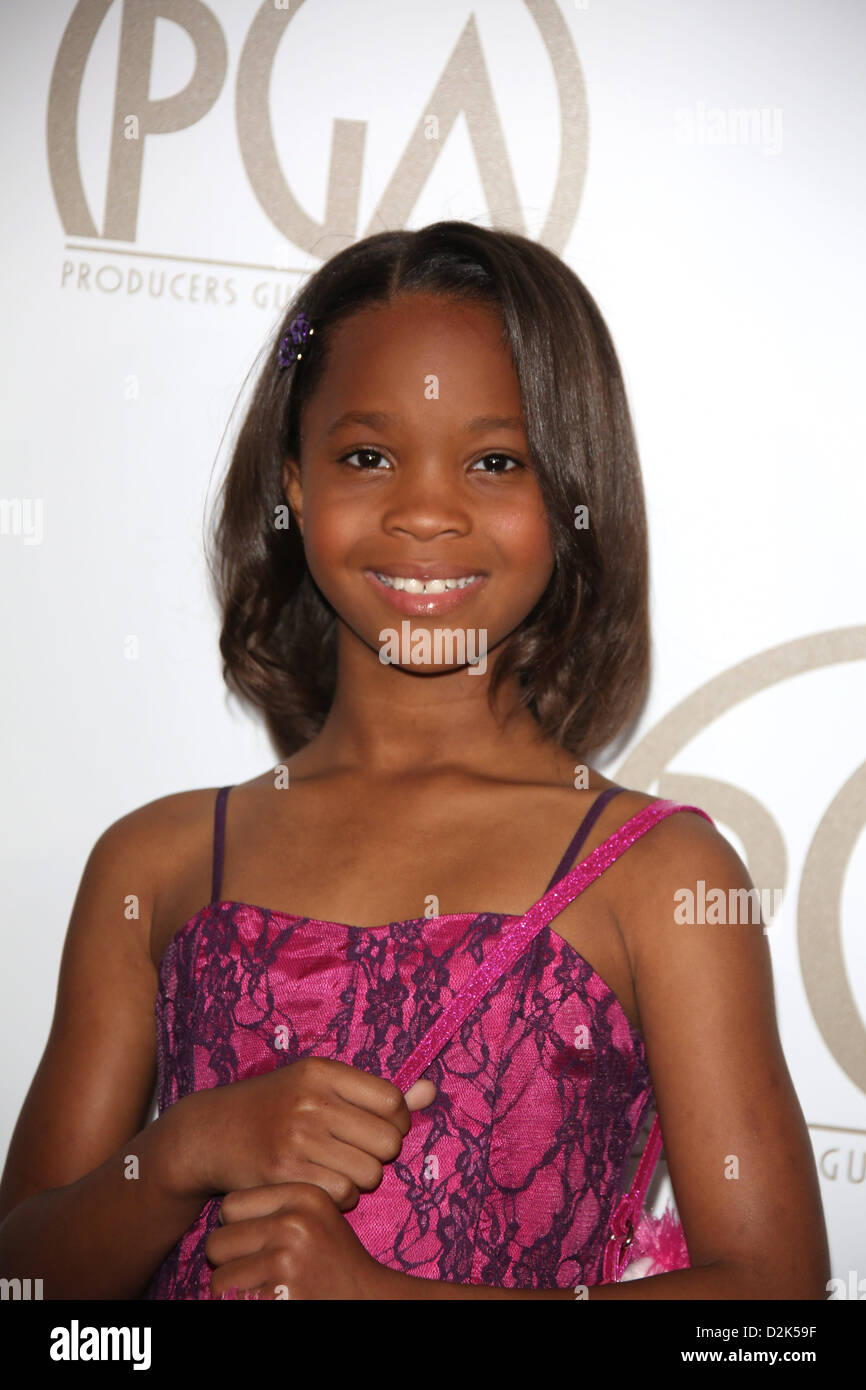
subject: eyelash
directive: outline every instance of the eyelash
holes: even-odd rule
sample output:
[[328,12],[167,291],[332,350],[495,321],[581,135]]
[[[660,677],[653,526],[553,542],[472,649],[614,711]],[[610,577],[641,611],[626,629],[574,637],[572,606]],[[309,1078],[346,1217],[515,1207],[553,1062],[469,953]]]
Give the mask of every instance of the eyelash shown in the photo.
[[[511,473],[523,469],[524,465],[512,456],[506,454],[502,451],[491,451],[474,462],[478,463],[491,458],[504,459],[515,464],[515,469],[491,471],[483,470],[489,476],[500,476],[505,473]],[[348,454],[342,456],[339,461],[358,472],[366,471],[371,472],[382,471],[376,468],[365,468],[349,463],[349,459],[356,455],[365,454],[376,455],[379,459],[384,458],[380,451],[370,447],[362,447],[352,451]]]

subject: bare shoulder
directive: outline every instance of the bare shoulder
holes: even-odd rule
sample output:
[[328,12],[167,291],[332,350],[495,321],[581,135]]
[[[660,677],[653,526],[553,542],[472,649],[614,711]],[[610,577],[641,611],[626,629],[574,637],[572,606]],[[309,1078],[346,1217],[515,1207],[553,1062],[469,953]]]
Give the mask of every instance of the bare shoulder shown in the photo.
[[[609,901],[629,956],[638,1001],[642,983],[670,968],[671,958],[681,962],[701,960],[705,965],[720,955],[739,962],[739,986],[745,986],[750,972],[755,972],[766,992],[770,980],[768,952],[761,919],[748,914],[753,930],[735,935],[685,938],[682,934],[688,921],[687,902],[705,901],[712,893],[738,905],[751,893],[758,899],[749,871],[737,851],[711,820],[691,809],[679,809],[658,820],[627,848],[610,872]],[[658,798],[630,792],[615,800],[621,804],[617,822],[618,827],[646,807],[658,804]]]
[[112,823],[104,833],[120,838],[140,836],[154,845],[167,844],[178,834],[188,833],[207,814],[212,818],[218,787],[185,790],[167,794],[145,803],[125,814]]
[[[680,809],[658,820],[633,842],[607,873],[607,896],[631,963],[632,979],[637,987],[639,962],[650,968],[657,953],[667,947],[666,930],[677,929],[676,909],[686,894],[698,892],[701,881],[726,893],[753,889],[752,879],[736,850],[712,821],[690,809]],[[614,799],[608,813],[619,807],[607,833],[624,825],[641,811],[660,802],[658,797],[628,790]]]
[[218,787],[186,790],[168,794],[141,805],[112,822],[101,834],[91,853],[91,859],[98,859],[106,871],[139,887],[129,889],[152,907],[194,856],[209,853],[213,832],[214,808]]
[[[701,877],[740,886],[747,880],[751,884],[746,866],[732,845],[710,819],[694,810],[683,807],[656,822],[631,844],[614,867],[611,881],[616,883],[616,902],[623,932],[637,933],[643,923],[657,921],[656,910],[660,899],[672,901],[672,895]],[[628,789],[614,799],[608,810],[607,834],[611,834],[645,809],[659,804],[658,797]],[[646,910],[650,898],[654,905],[651,911]]]

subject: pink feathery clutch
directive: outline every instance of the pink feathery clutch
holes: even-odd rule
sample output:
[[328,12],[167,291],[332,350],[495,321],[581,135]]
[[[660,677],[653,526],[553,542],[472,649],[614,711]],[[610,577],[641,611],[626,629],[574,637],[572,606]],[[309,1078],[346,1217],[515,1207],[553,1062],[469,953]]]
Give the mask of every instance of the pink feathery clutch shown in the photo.
[[621,1276],[622,1281],[650,1276],[690,1267],[689,1257],[683,1229],[676,1213],[668,1207],[659,1219],[645,1212],[640,1219],[629,1252],[630,1259]]
[[678,1216],[668,1208],[659,1219],[642,1210],[644,1197],[662,1147],[662,1139],[658,1116],[656,1115],[630,1191],[622,1197],[611,1219],[611,1233],[604,1253],[603,1274],[604,1282],[615,1282],[627,1277],[633,1279],[690,1267],[688,1252],[683,1231]]

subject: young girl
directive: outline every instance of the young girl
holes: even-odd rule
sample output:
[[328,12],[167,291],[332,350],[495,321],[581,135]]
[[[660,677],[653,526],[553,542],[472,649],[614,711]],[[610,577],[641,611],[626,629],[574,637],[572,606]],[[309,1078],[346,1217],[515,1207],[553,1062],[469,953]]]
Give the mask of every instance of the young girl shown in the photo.
[[[267,353],[224,485],[214,544],[225,680],[264,716],[279,764],[244,784],[169,795],[120,819],[98,839],[84,870],[63,954],[53,1030],[15,1131],[0,1192],[2,1273],[43,1277],[45,1297],[126,1298],[823,1298],[830,1269],[815,1164],[776,1028],[768,947],[760,924],[683,925],[674,894],[703,882],[724,892],[753,887],[742,861],[702,809],[664,801],[606,780],[586,760],[627,728],[644,700],[648,677],[648,562],[641,478],[623,381],[609,333],[586,287],[555,254],[521,236],[450,222],[365,238],[326,263],[297,295]],[[683,1231],[638,1220],[657,1145],[650,1149],[626,1204],[628,1158],[655,1104]],[[635,1252],[646,1278],[620,1278]],[[146,1124],[156,1073],[160,1115]]]

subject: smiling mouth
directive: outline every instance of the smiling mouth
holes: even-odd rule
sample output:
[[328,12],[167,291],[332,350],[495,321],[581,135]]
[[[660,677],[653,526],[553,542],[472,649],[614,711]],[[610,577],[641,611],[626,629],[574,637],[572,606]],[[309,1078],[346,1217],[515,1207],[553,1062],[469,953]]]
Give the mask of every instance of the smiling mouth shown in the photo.
[[468,574],[440,575],[422,578],[415,575],[400,575],[365,569],[364,576],[386,604],[405,615],[430,618],[448,613],[472,601],[477,592],[485,586],[489,577],[485,572]]
[[371,571],[379,581],[391,589],[418,595],[429,594],[441,594],[451,590],[464,588],[482,578],[481,574],[449,578],[438,578],[425,581],[409,576],[394,576],[375,571]]

